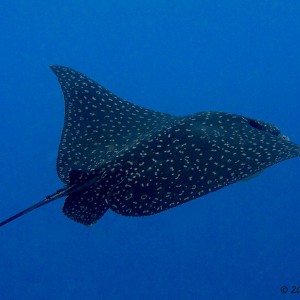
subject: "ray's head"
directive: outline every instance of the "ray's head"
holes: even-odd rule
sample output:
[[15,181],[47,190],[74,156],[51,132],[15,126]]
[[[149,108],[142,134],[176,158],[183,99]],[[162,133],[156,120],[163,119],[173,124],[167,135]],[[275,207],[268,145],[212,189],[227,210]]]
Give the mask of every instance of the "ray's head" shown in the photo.
[[249,125],[258,130],[266,132],[283,139],[284,140],[290,141],[290,138],[287,136],[282,134],[280,129],[276,126],[270,123],[267,123],[263,121],[258,120],[251,118],[245,118],[248,119]]

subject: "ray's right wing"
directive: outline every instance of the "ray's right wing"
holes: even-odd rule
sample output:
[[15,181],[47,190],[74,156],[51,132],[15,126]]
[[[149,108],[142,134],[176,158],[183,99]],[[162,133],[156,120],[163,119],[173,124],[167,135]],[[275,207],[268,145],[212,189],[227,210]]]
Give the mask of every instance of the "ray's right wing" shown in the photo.
[[111,159],[119,152],[132,146],[136,141],[144,138],[152,132],[160,129],[165,126],[174,122],[177,118],[171,115],[154,111],[135,105],[116,96],[106,89],[84,75],[72,69],[61,66],[50,66],[57,77],[63,91],[65,102],[65,113],[64,126],[62,132],[57,161],[57,171],[60,178],[64,183],[69,183],[69,174],[71,170],[76,170],[89,171],[97,169],[103,164]]

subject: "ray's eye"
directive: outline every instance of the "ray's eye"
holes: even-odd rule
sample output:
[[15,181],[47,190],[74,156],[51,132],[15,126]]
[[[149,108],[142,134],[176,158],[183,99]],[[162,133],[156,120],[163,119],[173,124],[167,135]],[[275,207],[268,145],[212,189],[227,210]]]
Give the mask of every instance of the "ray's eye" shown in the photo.
[[253,119],[248,119],[248,123],[254,128],[259,130],[264,131],[276,136],[280,136],[280,132],[279,128],[271,124],[260,121]]
[[289,137],[285,135],[281,135],[282,139],[286,141],[290,141],[290,138]]
[[252,127],[260,130],[264,130],[263,126],[257,121],[252,119],[251,120],[250,118],[249,123]]

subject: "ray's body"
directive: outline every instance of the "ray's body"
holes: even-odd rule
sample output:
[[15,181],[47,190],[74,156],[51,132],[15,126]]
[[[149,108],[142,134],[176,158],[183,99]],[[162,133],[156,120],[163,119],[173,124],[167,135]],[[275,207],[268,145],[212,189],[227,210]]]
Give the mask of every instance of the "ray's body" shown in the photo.
[[62,88],[65,100],[65,119],[57,161],[57,173],[66,186],[44,200],[0,223],[1,226],[37,208],[61,197],[67,196],[63,210],[64,214],[70,218],[85,225],[93,225],[109,208],[122,215],[135,216],[144,216],[154,214],[195,199],[233,183],[250,177],[279,162],[300,155],[300,147],[282,136],[276,126],[247,117],[221,112],[202,112],[190,116],[178,117],[146,109],[119,98],[92,80],[80,73],[67,67],[51,66]]

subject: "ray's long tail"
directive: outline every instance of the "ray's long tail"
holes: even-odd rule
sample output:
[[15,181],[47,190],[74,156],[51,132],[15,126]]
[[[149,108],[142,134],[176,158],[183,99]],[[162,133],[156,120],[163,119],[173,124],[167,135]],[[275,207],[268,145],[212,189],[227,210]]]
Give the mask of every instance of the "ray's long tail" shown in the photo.
[[0,223],[0,227],[24,215],[34,210],[51,202],[62,197],[69,195],[70,192],[74,189],[74,185],[60,189],[53,194],[46,197],[46,198],[39,202],[16,214],[1,222]]

